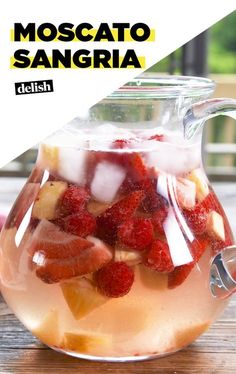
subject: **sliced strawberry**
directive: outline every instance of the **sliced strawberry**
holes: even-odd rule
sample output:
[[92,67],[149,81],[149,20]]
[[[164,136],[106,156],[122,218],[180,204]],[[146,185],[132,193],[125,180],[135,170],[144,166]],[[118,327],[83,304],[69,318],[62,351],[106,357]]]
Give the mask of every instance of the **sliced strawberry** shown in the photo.
[[162,205],[164,206],[154,212],[152,217],[152,221],[155,231],[157,231],[158,234],[163,235],[165,234],[163,226],[168,214],[168,209],[166,205]]
[[73,277],[91,273],[96,271],[111,261],[112,257],[112,253],[110,249],[101,241],[95,238],[89,237],[89,242],[93,242],[93,245],[81,251],[78,256],[74,257],[70,257],[63,259],[59,259],[45,260],[40,267],[40,263],[36,269],[36,275],[43,281],[50,284],[59,282],[63,280],[69,279]]
[[28,251],[33,258],[33,262],[37,262],[37,258],[46,259],[67,259],[79,255],[81,251],[82,251],[94,245],[89,241],[74,235],[69,234],[61,231],[59,227],[48,221],[43,219],[37,226],[32,236],[32,239],[29,244],[27,248]]
[[206,240],[202,239],[201,241],[199,240],[195,240],[189,245],[194,260],[190,263],[183,265],[175,267],[174,271],[169,274],[168,279],[168,288],[172,289],[182,284],[188,276],[205,251],[208,246],[208,244]]
[[149,181],[151,182],[148,187],[146,186],[145,192],[146,196],[142,202],[142,206],[145,211],[149,213],[155,212],[156,210],[163,209],[163,210],[167,208],[168,207],[168,203],[166,199],[157,192],[157,180],[156,178]]
[[176,267],[173,272],[169,274],[168,279],[168,288],[171,289],[172,289],[182,284],[186,279],[195,265],[194,261],[193,263],[192,261],[191,263],[179,266]]
[[126,147],[127,147],[128,143],[129,143],[128,140],[122,139],[118,139],[114,141],[113,140],[112,147],[112,148],[117,149],[122,149]]
[[112,244],[116,240],[117,230],[120,224],[129,218],[132,217],[136,210],[140,204],[143,198],[143,191],[134,191],[121,200],[114,204],[109,208],[105,210],[102,214],[97,217],[97,225],[98,237],[102,238]]
[[200,235],[204,233],[206,229],[207,219],[207,212],[203,205],[201,204],[197,204],[199,205],[195,205],[195,207],[191,209],[184,209],[184,215],[186,219],[188,225],[192,232],[196,235]]
[[119,261],[121,262],[111,262],[101,269],[94,275],[94,279],[100,291],[107,296],[115,298],[117,297],[121,297],[127,294],[130,290],[134,281],[134,273],[131,267],[129,267],[125,262]]
[[162,134],[155,134],[157,135],[153,135],[148,139],[150,140],[163,141],[164,139],[164,135]]
[[146,167],[140,154],[138,153],[134,153],[130,155],[130,157],[126,160],[128,161],[128,165],[127,165],[129,170],[128,171],[130,176],[134,181],[141,180],[148,178],[148,172]]
[[72,186],[68,187],[62,197],[61,204],[61,211],[67,214],[74,213],[76,213],[82,210],[85,206],[90,197],[90,196],[87,190],[81,187],[76,186],[74,185],[70,185]]
[[60,225],[63,229],[65,231],[81,237],[86,237],[86,236],[94,234],[96,230],[96,219],[93,215],[88,212],[84,210],[79,213],[73,214],[72,214],[60,220]]
[[222,207],[220,203],[215,195],[213,191],[212,190],[202,202],[202,206],[204,207],[207,212],[211,212],[213,210],[219,213],[222,217],[224,222],[225,240],[220,240],[209,236],[207,237],[209,245],[210,245],[214,254],[216,254],[226,247],[231,245],[235,242],[234,241],[231,229],[229,223]]
[[138,190],[146,190],[150,188],[151,184],[150,176],[149,175],[149,171],[146,167],[143,160],[141,155],[139,153],[135,152],[135,153],[126,154],[126,157],[123,164],[125,167],[127,171],[127,175],[125,180],[121,188],[121,192],[127,193],[128,192]]
[[[212,250],[215,255],[221,251],[228,246],[230,246],[234,244],[234,242],[230,227],[228,226],[227,225],[227,230],[225,230],[225,240],[223,241],[218,239],[218,240],[214,238],[209,238],[208,236],[208,240]],[[226,224],[225,225],[226,227]]]
[[174,270],[174,266],[171,257],[169,249],[168,244],[164,242],[159,240],[155,240],[152,245],[149,251],[145,254],[144,261],[144,265],[156,271],[161,272],[169,273],[173,271]]
[[152,243],[154,238],[153,227],[151,219],[138,217],[134,217],[129,219],[125,221],[119,226],[118,233],[118,237],[121,243],[131,248],[139,251],[143,250]]

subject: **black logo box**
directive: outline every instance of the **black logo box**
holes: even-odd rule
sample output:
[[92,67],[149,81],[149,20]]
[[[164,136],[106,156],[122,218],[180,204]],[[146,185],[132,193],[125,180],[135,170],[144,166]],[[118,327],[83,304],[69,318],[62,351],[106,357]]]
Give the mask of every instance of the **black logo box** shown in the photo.
[[15,85],[15,94],[18,95],[29,94],[42,93],[53,92],[53,80],[42,80],[38,81],[20,82],[16,82]]

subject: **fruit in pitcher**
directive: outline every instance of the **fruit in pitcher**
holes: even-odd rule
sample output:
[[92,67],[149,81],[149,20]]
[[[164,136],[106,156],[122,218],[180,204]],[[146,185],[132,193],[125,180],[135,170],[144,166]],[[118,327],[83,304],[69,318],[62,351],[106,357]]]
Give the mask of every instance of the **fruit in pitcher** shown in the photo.
[[117,230],[120,224],[127,219],[133,216],[133,215],[142,201],[144,195],[142,191],[135,191],[125,196],[125,197],[114,204],[97,217],[97,227],[98,237],[103,239],[112,244],[115,240],[117,235]]
[[111,249],[100,240],[96,238],[89,236],[85,239],[72,234],[69,234],[61,231],[59,227],[48,221],[42,220],[38,225],[27,245],[27,249],[31,257],[33,263],[36,268],[36,275],[43,281],[47,283],[54,283],[80,275],[84,275],[97,270],[112,259],[112,254]]
[[50,346],[59,346],[60,342],[59,318],[59,313],[57,309],[53,309],[48,312],[48,313],[42,320],[40,324],[31,330],[33,335],[34,335],[45,344],[49,345]]
[[111,345],[111,336],[103,334],[95,334],[91,333],[89,334],[78,332],[65,332],[64,334],[63,341],[62,345],[64,349],[66,349],[80,353],[96,354],[96,352],[105,352],[107,348]]
[[129,247],[138,251],[142,251],[151,244],[154,238],[153,227],[151,219],[139,217],[135,217],[129,219],[125,221],[119,226],[118,231],[118,237],[121,243]]
[[127,294],[130,290],[134,281],[134,273],[131,267],[130,267],[124,262],[111,262],[105,266],[98,271],[94,275],[94,279],[100,291],[105,295],[109,297],[118,298],[116,297],[121,297]]
[[194,207],[195,206],[196,198],[196,187],[195,183],[185,178],[178,178],[176,182],[176,190],[177,200],[179,204],[182,208],[190,209]]
[[90,197],[88,191],[84,188],[73,185],[72,185],[67,188],[62,197],[61,206],[62,213],[63,212],[69,214],[79,212],[84,209]]
[[56,283],[74,277],[91,273],[96,271],[111,261],[112,257],[112,253],[110,249],[101,241],[95,238],[89,237],[89,242],[93,242],[93,245],[87,248],[80,252],[77,256],[60,259],[55,258],[50,260],[45,260],[38,266],[36,270],[36,274],[40,279],[46,283]]
[[199,241],[198,240],[194,240],[189,246],[193,257],[193,261],[187,264],[182,265],[175,267],[173,271],[169,274],[168,279],[168,288],[170,288],[171,289],[181,285],[186,279],[189,275],[192,270],[203,254],[208,246],[208,244],[207,240],[203,240]]
[[224,223],[223,219],[221,215],[215,211],[213,211],[209,213],[207,220],[206,228],[209,235],[214,238],[220,240],[224,241],[225,239],[225,234]]
[[209,328],[209,323],[207,322],[201,322],[203,323],[195,324],[191,325],[176,331],[175,334],[175,343],[176,347],[182,347],[186,346],[195,340]]
[[196,197],[198,201],[199,202],[203,201],[207,196],[209,193],[209,188],[205,177],[201,169],[199,168],[192,171],[192,172],[188,174],[188,179],[196,184]]
[[78,213],[72,214],[64,218],[60,219],[59,224],[65,232],[71,233],[78,236],[83,237],[94,234],[96,230],[96,220],[94,216],[88,212],[84,210],[82,212]]
[[40,190],[37,198],[34,204],[32,212],[32,217],[39,219],[43,219],[52,220],[57,218],[59,214],[58,204],[63,194],[67,187],[67,183],[59,181],[48,181],[42,186]]
[[74,235],[69,234],[62,231],[60,229],[58,226],[46,220],[41,220],[34,232],[27,246],[28,251],[30,254],[34,263],[37,264],[37,260],[41,259],[43,263],[51,259],[66,259],[78,256],[80,252],[92,246],[93,246],[93,242],[87,240]]
[[122,246],[119,246],[119,245],[115,247],[115,251],[114,260],[116,262],[124,262],[128,265],[132,266],[138,264],[142,262],[141,254],[137,251],[126,250],[122,249]]
[[143,264],[150,268],[159,272],[169,273],[173,271],[174,270],[174,266],[171,257],[169,249],[168,244],[164,242],[159,240],[155,240],[152,244],[150,250],[146,253]]
[[47,170],[51,171],[55,171],[58,169],[59,163],[59,149],[58,147],[54,147],[50,145],[45,144],[41,144],[39,152],[39,157],[40,165]]
[[152,220],[153,225],[154,229],[158,234],[163,235],[165,234],[164,227],[164,223],[168,215],[168,208],[164,205],[163,207],[157,210],[153,213]]
[[95,286],[92,281],[83,277],[84,278],[79,278],[75,279],[65,282],[61,283],[61,288],[65,299],[75,319],[78,320],[84,317],[100,306],[104,304],[108,299],[107,297],[98,292]]
[[201,203],[197,205],[195,205],[195,207],[191,209],[185,209],[184,211],[184,215],[186,219],[187,223],[189,227],[195,235],[199,235],[203,234],[206,230],[207,226],[208,214],[206,210]]

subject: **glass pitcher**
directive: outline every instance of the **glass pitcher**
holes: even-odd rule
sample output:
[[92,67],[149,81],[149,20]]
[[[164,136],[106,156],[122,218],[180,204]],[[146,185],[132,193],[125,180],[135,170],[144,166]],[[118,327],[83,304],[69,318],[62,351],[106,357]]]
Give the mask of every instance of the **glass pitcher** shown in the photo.
[[236,290],[236,250],[230,227],[224,212],[206,177],[201,160],[201,148],[202,128],[205,121],[213,116],[236,110],[236,101],[229,99],[208,99],[214,89],[214,83],[208,79],[188,77],[157,77],[144,75],[130,82],[94,106],[40,144],[37,162],[26,184],[14,205],[1,234],[0,261],[1,289],[5,299],[21,322],[37,337],[49,347],[76,357],[100,360],[120,361],[139,360],[166,355],[180,350],[205,332],[226,306],[230,295]]

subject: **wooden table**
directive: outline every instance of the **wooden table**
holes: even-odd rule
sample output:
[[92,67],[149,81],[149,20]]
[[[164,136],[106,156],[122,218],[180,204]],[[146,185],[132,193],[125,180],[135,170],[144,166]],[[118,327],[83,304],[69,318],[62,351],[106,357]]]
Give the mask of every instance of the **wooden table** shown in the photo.
[[[201,374],[236,374],[236,297],[234,297],[220,319],[212,326],[210,330],[201,337],[193,344],[182,351],[171,356],[160,359],[138,363],[102,363],[80,360],[57,353],[44,346],[32,336],[14,316],[0,297],[0,374],[12,373],[17,374],[41,374],[50,373],[54,374],[65,373],[71,373],[102,374],[106,373],[113,374],[133,373],[142,374],[152,373],[159,374],[180,374],[184,373]],[[224,206],[228,216],[233,218],[232,227],[236,233],[236,184],[215,184],[215,189]],[[0,205],[7,211],[17,192],[24,181],[15,180],[13,184],[4,178],[0,184]]]

